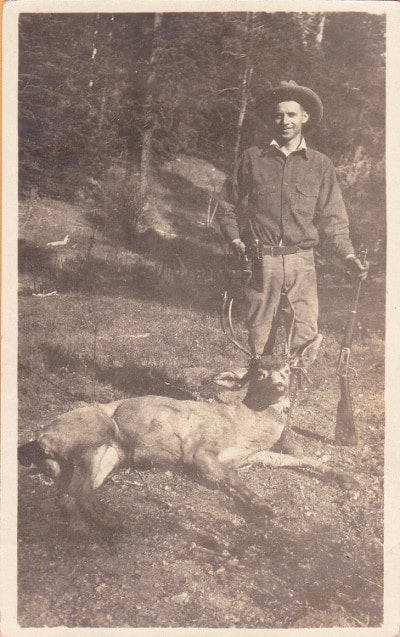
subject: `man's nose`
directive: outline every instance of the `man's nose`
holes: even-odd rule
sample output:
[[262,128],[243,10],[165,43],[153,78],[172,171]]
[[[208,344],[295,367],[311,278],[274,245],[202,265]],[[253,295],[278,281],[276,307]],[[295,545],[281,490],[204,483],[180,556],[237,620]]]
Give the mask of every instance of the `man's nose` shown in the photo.
[[287,125],[290,121],[290,119],[287,115],[283,115],[283,120],[282,118],[283,125]]

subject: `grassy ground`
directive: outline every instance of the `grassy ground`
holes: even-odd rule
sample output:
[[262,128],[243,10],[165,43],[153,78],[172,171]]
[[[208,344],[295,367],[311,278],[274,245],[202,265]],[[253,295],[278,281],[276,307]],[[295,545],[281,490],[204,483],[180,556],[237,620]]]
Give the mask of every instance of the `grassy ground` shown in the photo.
[[[131,530],[128,535],[105,536],[95,531],[92,539],[76,542],[59,516],[55,489],[21,467],[19,481],[19,619],[21,626],[161,626],[286,628],[290,627],[377,626],[382,622],[383,572],[383,447],[384,441],[382,287],[371,282],[363,288],[352,362],[358,373],[351,379],[359,441],[357,449],[337,447],[332,442],[339,391],[334,369],[351,286],[328,279],[321,284],[321,328],[325,337],[320,357],[311,370],[313,386],[304,390],[294,412],[294,428],[307,454],[354,473],[359,480],[360,490],[346,491],[305,471],[256,467],[242,471],[245,481],[269,502],[276,516],[270,521],[259,517],[224,494],[182,473],[147,471],[119,472],[100,489],[100,499],[123,515]],[[88,259],[90,273],[95,257],[109,264],[100,281],[88,287],[70,286],[49,297],[33,296],[32,271],[27,266],[21,276],[19,339],[19,441],[31,439],[40,424],[69,409],[91,401],[106,402],[117,398],[147,393],[208,399],[217,392],[211,381],[212,374],[247,362],[222,337],[216,311],[223,283],[205,267],[175,276],[159,285],[140,285],[128,267],[121,271],[107,258],[110,246],[98,239],[97,254]],[[40,201],[21,235],[42,250],[45,242],[63,237],[71,229],[67,222],[61,229],[58,221],[74,211],[76,223],[85,225],[84,218],[65,204],[45,202],[59,220],[37,232],[38,219],[47,219]],[[240,302],[236,314],[239,335],[245,339]],[[152,255],[142,268],[148,275]],[[52,274],[46,285],[60,283]],[[35,276],[42,277],[44,270],[39,268]]]

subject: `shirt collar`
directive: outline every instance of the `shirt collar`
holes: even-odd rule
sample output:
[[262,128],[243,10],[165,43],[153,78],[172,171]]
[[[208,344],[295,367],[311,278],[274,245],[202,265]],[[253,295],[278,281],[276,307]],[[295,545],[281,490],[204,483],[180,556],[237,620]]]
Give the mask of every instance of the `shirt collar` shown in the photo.
[[[307,150],[308,150],[306,142],[303,136],[302,136],[301,140],[298,146],[291,154],[293,153],[302,152],[306,158],[307,156]],[[264,152],[268,152],[268,151],[277,149],[278,151],[282,152],[278,142],[274,139],[273,138],[269,145],[264,151]]]

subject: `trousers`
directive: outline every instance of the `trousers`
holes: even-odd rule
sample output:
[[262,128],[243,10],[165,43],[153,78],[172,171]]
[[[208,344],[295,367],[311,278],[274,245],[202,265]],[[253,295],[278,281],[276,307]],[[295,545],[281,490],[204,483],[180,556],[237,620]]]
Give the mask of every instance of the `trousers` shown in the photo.
[[254,356],[272,353],[271,335],[274,323],[281,301],[282,294],[286,294],[294,313],[294,322],[292,335],[291,350],[295,351],[298,347],[316,336],[318,332],[318,303],[317,284],[313,249],[287,255],[277,256],[264,255],[262,261],[253,268],[252,277],[246,282],[244,292],[247,305],[247,314],[246,323],[250,348]]

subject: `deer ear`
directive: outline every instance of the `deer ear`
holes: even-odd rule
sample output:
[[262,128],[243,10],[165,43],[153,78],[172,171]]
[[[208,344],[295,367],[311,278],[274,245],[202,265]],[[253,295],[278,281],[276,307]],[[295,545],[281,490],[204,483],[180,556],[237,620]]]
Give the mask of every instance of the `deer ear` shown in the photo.
[[34,440],[27,443],[19,447],[18,448],[18,460],[21,465],[28,467],[32,465],[43,461],[46,457],[42,447],[41,446],[38,441]]
[[317,334],[311,341],[307,341],[304,345],[300,346],[293,356],[291,361],[291,365],[297,367],[302,367],[307,368],[314,362],[316,358],[323,338],[321,334]]
[[230,371],[222,372],[218,374],[213,378],[213,382],[223,387],[234,390],[239,389],[243,386],[247,379],[248,373],[248,368],[240,368]]

